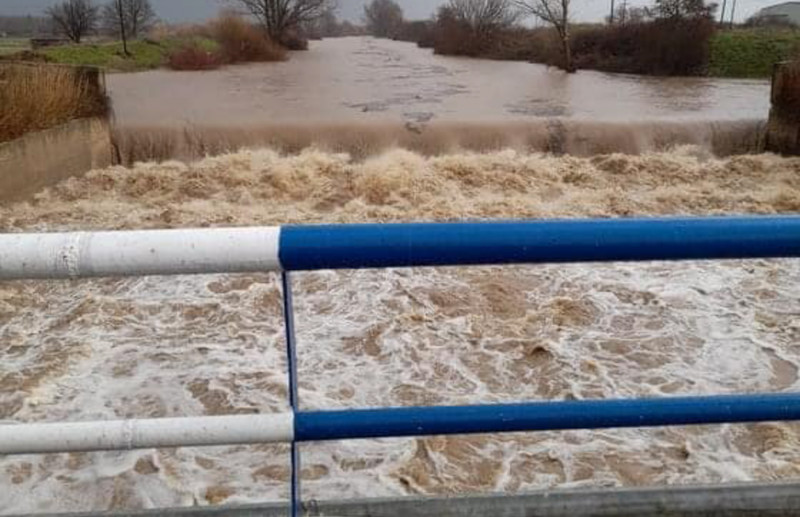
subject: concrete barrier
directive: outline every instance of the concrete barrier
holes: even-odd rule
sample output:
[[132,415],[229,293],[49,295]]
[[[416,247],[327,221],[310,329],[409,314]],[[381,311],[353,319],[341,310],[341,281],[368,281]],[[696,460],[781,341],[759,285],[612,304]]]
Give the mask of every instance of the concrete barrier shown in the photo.
[[[526,494],[455,497],[413,497],[409,498],[307,502],[301,514],[306,517],[486,517],[772,517],[796,517],[800,515],[800,485],[793,483],[775,483],[662,488],[606,489],[571,491],[550,491]],[[274,503],[259,505],[224,507],[167,509],[113,513],[100,513],[61,514],[56,517],[284,517],[290,513],[287,504]]]
[[800,61],[776,64],[773,75],[772,94],[772,107],[767,129],[766,144],[767,150],[788,155],[800,155]]
[[47,130],[28,134],[18,139],[0,144],[0,202],[15,201],[27,198],[45,187],[72,176],[83,174],[92,169],[110,166],[113,162],[113,155],[109,122],[100,118],[78,119]]

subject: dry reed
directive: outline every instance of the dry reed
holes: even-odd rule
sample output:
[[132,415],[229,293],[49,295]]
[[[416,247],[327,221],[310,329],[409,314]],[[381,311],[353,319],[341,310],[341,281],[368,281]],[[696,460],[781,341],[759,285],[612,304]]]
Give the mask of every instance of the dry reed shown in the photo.
[[98,71],[60,66],[7,64],[0,67],[0,141],[6,141],[21,137],[28,132],[42,130],[62,124],[74,119],[103,115],[108,111],[107,99],[99,83]]
[[261,30],[240,16],[230,13],[222,13],[219,18],[211,23],[213,38],[220,44],[220,52],[226,63],[282,61],[286,59],[286,50],[270,40]]

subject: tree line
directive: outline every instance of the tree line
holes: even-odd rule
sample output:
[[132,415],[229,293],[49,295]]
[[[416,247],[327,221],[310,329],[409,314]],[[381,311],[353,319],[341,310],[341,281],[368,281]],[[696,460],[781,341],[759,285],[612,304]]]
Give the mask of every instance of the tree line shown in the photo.
[[104,5],[97,5],[91,0],[66,0],[52,6],[45,11],[59,32],[75,43],[80,43],[87,35],[95,33],[100,29],[107,33],[119,37],[123,42],[124,52],[128,55],[127,40],[136,38],[142,33],[150,28],[157,20],[155,12],[149,0],[112,0]]
[[[627,1],[616,9],[612,0],[608,26],[582,30],[574,35],[573,0],[450,0],[438,9],[432,20],[425,22],[405,22],[401,7],[393,0],[373,0],[364,8],[364,19],[369,32],[375,36],[414,41],[424,47],[433,47],[436,53],[507,58],[515,59],[521,57],[559,66],[568,72],[574,72],[580,64],[590,67],[645,73],[693,73],[703,63],[714,28],[713,19],[717,6],[702,0],[657,0],[649,7],[627,8]],[[549,50],[551,46],[540,30],[525,29],[520,23],[531,18],[544,23],[555,37],[558,48],[556,59]],[[652,70],[642,70],[648,59]]]
[[[381,37],[415,41],[440,53],[497,57],[529,55],[529,59],[559,66],[570,73],[582,66],[621,71],[644,73],[688,73],[702,66],[713,29],[716,6],[703,0],[653,0],[651,7],[630,9],[624,1],[618,11],[611,0],[612,12],[608,27],[573,32],[573,0],[448,0],[429,21],[406,22],[402,9],[395,0],[372,0],[364,7],[364,21],[370,34]],[[270,40],[286,48],[303,48],[302,35],[325,35],[358,34],[352,25],[343,30],[334,17],[335,0],[221,0],[239,8],[239,12],[250,15]],[[63,0],[48,10],[49,16],[65,36],[77,43],[100,27],[122,40],[124,52],[128,54],[127,41],[150,27],[157,19],[149,0],[111,0],[103,6],[96,5],[93,0]],[[557,50],[535,30],[526,29],[520,23],[532,17],[550,27]]]
[[[46,10],[47,15],[53,22],[60,33],[75,43],[79,43],[88,35],[96,33],[101,29],[107,33],[112,34],[122,40],[124,52],[128,54],[127,43],[128,39],[135,38],[148,29],[157,21],[157,16],[149,0],[112,0],[104,5],[97,4],[92,0],[63,0]],[[335,6],[335,0],[225,0],[230,4],[253,16],[266,34],[276,43],[289,46],[292,36],[306,26],[315,24],[331,15]]]

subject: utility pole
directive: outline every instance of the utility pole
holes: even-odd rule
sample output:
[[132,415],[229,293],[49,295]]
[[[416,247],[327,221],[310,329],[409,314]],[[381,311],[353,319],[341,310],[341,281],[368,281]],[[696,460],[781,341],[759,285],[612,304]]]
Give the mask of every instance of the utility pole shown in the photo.
[[611,0],[611,10],[609,20],[611,25],[613,25],[615,21],[615,0]]
[[727,0],[723,0],[720,19],[720,26],[722,27],[724,24],[725,20],[725,16],[727,8]]
[[628,0],[623,0],[622,10],[621,17],[621,22],[623,26],[627,23],[627,19],[628,9],[627,11]]
[[735,14],[737,2],[737,0],[733,0],[732,3],[731,15],[730,22],[730,27],[733,28],[734,26],[735,18]]

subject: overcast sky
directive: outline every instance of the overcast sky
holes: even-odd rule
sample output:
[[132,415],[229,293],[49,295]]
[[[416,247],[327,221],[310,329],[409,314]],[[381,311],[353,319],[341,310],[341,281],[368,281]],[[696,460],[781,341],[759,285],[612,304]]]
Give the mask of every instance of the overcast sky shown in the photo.
[[[218,10],[230,0],[151,0],[160,17],[170,22],[193,21],[204,20],[216,14]],[[45,7],[57,1],[55,0],[0,0],[0,15],[40,15]],[[608,13],[610,0],[574,0],[575,19],[581,21],[600,21]],[[407,18],[412,19],[428,18],[444,0],[396,0],[404,8]],[[782,0],[737,0],[737,19],[742,20],[763,7],[780,3]],[[339,0],[340,16],[356,21],[360,19],[363,5],[366,0]],[[653,0],[628,0],[629,5],[651,5]],[[619,5],[625,0],[616,0]],[[96,0],[99,4],[103,0]],[[734,0],[728,0],[729,4]]]

